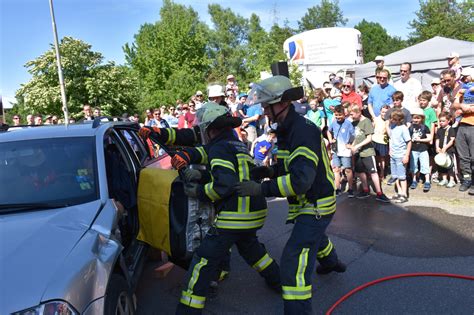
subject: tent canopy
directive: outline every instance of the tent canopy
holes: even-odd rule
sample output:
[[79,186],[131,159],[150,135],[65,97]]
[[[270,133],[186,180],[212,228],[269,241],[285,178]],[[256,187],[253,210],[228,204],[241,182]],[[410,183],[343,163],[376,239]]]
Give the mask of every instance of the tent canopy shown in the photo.
[[[410,62],[412,65],[412,75],[420,80],[424,88],[429,88],[432,79],[439,76],[440,71],[448,68],[447,56],[452,52],[457,52],[460,56],[460,62],[463,67],[472,67],[474,64],[474,42],[451,39],[437,36],[428,40],[395,52],[385,56],[385,66],[392,72],[392,79],[398,77],[400,65],[405,62]],[[356,67],[356,82],[365,81],[374,82],[376,64],[372,61]]]

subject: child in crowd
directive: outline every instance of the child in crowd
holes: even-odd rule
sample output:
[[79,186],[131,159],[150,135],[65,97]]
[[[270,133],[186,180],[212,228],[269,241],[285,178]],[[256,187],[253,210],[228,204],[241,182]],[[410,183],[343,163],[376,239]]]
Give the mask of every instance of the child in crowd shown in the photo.
[[404,119],[403,124],[409,127],[411,122],[411,113],[407,109],[403,107],[404,94],[400,91],[397,91],[393,93],[392,97],[393,107],[388,110],[385,115],[387,129],[390,123],[391,113],[397,109],[402,111],[404,115]]
[[254,161],[256,166],[270,166],[272,148],[273,148],[274,141],[276,137],[276,132],[272,129],[268,129],[267,133],[257,138],[252,144],[251,152],[253,153]]
[[436,153],[446,153],[452,161],[448,167],[443,167],[438,165],[438,177],[443,179],[437,184],[440,186],[446,186],[447,188],[451,188],[456,187],[454,170],[453,165],[455,149],[454,147],[455,137],[455,133],[453,129],[449,124],[451,119],[451,115],[447,113],[441,113],[439,117],[439,128],[436,134]]
[[411,139],[408,128],[404,123],[404,113],[399,109],[392,112],[390,118],[390,127],[388,131],[390,138],[389,144],[390,148],[390,156],[391,176],[396,179],[397,194],[391,198],[393,202],[400,203],[408,202],[406,174],[406,165],[409,161],[411,148]]
[[434,136],[435,134],[436,124],[438,121],[437,115],[435,110],[431,107],[429,105],[432,98],[432,93],[428,91],[423,91],[418,97],[418,102],[421,109],[423,109],[424,113],[424,121],[425,125],[430,129],[431,142],[429,143],[433,143]]
[[354,128],[351,122],[346,119],[343,105],[339,105],[335,107],[334,112],[335,119],[330,123],[327,135],[331,144],[332,158],[332,165],[335,176],[336,195],[341,195],[341,172],[344,172],[347,177],[348,187],[348,197],[350,198],[354,197],[353,186],[352,159],[351,149],[347,146],[351,144],[354,137]]
[[[424,122],[425,120],[425,112],[420,108],[414,108],[412,111],[412,123],[409,129],[412,143],[410,163],[410,172],[413,176],[413,180],[410,186],[410,189],[416,189],[419,179],[418,170],[420,175],[424,175],[425,181],[423,188],[423,192],[427,192],[431,189],[430,176],[430,160],[428,151],[429,145],[432,140],[430,130]],[[418,169],[418,163],[420,166]]]
[[371,121],[362,115],[362,111],[358,105],[355,104],[350,107],[350,114],[355,131],[354,132],[354,141],[349,146],[354,156],[354,169],[361,182],[362,190],[355,198],[364,199],[370,196],[367,175],[369,173],[376,193],[375,200],[381,202],[390,202],[390,200],[383,194],[375,160],[375,151],[373,147],[372,137],[374,132],[374,129]]
[[[392,107],[386,112],[385,117],[387,133],[389,133],[391,116],[392,112],[396,110],[401,110],[404,115],[404,117],[403,124],[409,127],[411,122],[411,114],[407,109],[403,107],[404,94],[401,91],[397,91],[393,93],[392,97],[393,107]],[[387,183],[387,185],[392,185],[395,183],[396,179],[392,176]]]
[[330,98],[333,100],[341,101],[342,97],[342,90],[341,92],[342,85],[342,81],[343,81],[341,77],[335,77],[332,82],[333,86],[330,92]]
[[385,166],[387,158],[389,152],[388,139],[386,124],[385,115],[390,107],[388,105],[384,105],[381,109],[381,115],[374,118],[374,133],[372,139],[374,143],[374,147],[376,155],[377,168],[379,172],[380,181],[384,181],[385,177]]

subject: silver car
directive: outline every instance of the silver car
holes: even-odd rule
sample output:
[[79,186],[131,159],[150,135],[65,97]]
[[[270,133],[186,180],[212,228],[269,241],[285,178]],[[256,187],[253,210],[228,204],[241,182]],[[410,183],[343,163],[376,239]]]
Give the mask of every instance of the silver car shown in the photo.
[[64,126],[52,126],[21,128],[0,133],[0,314],[129,314],[134,312],[135,305],[133,293],[146,257],[147,245],[136,240],[138,231],[137,190],[139,171],[144,167],[171,168],[168,155],[157,157],[154,144],[144,142],[138,135],[138,125],[124,122],[112,122],[100,123],[96,119],[95,123]]

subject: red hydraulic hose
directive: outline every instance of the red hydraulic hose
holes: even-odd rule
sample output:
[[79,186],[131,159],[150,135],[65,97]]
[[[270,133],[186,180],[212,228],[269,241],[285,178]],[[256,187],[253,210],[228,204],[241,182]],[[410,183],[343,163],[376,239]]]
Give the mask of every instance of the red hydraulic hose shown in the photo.
[[401,274],[390,276],[385,277],[374,280],[357,287],[349,292],[343,296],[332,305],[326,313],[326,315],[330,315],[334,310],[340,304],[351,296],[360,291],[370,286],[383,282],[395,279],[413,277],[446,277],[455,278],[474,281],[474,276],[460,275],[456,274],[440,273],[409,273],[407,274]]

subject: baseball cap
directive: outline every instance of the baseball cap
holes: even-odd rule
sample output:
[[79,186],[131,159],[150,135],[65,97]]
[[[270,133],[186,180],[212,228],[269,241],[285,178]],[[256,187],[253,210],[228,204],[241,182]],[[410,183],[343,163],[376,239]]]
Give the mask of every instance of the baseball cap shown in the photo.
[[231,79],[235,79],[235,77],[231,74],[229,75],[228,75],[226,79],[229,80]]
[[342,83],[342,78],[340,77],[336,77],[332,80],[331,84],[332,83],[333,85],[336,84]]
[[431,85],[436,84],[440,85],[439,84],[441,83],[439,78],[434,78],[433,80],[432,78]]
[[375,57],[374,61],[384,61],[384,56],[379,55]]
[[198,96],[202,96],[203,94],[203,92],[198,90],[195,95]]
[[447,57],[448,59],[455,58],[459,58],[459,54],[456,52],[451,52]]
[[245,93],[241,93],[238,95],[238,99],[241,99],[243,97],[247,97],[249,96]]
[[414,108],[410,110],[411,115],[425,116],[424,110],[421,108]]

